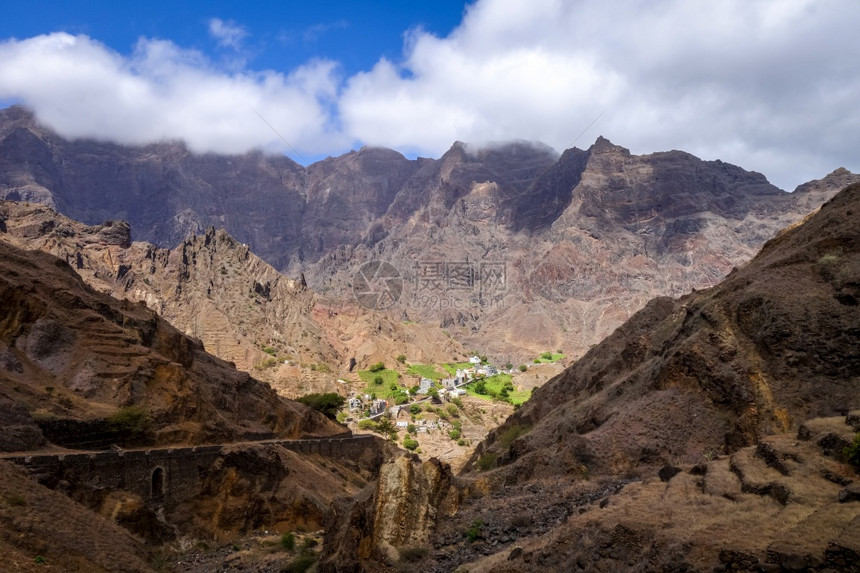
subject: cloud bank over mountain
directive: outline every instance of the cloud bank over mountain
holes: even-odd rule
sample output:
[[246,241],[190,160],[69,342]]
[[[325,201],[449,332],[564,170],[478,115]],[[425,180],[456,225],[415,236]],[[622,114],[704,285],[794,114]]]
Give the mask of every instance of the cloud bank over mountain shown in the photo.
[[727,0],[723,2],[669,0],[610,3],[551,0],[480,0],[468,6],[461,24],[444,38],[419,29],[406,31],[401,60],[380,59],[371,69],[346,77],[336,61],[317,59],[291,70],[253,70],[239,52],[252,33],[239,22],[214,18],[204,24],[222,48],[235,51],[237,57],[218,59],[162,38],[141,38],[129,54],[118,53],[93,38],[61,32],[0,42],[0,98],[30,105],[41,120],[68,137],[92,137],[130,143],[183,138],[194,151],[240,152],[256,147],[295,155],[278,134],[304,155],[338,153],[362,144],[390,146],[405,152],[436,156],[458,139],[475,143],[512,139],[540,140],[560,150],[575,144],[586,147],[600,133],[638,153],[680,148],[708,159],[723,159],[764,173],[785,189],[841,166],[860,170],[855,151],[860,145],[860,39],[854,33],[860,21],[860,4],[844,0]]

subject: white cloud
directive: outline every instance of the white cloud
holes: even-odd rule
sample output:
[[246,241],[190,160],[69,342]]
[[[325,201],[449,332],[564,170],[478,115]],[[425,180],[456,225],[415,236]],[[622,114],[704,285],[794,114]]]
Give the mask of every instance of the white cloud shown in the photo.
[[[436,156],[457,140],[475,143],[512,139],[535,139],[564,150],[605,109],[605,113],[575,144],[586,148],[600,133],[638,153],[680,148],[707,159],[720,158],[763,173],[785,189],[841,166],[860,172],[860,38],[860,3],[850,0],[635,0],[625,2],[592,0],[480,0],[469,6],[461,24],[445,38],[420,30],[407,31],[402,62],[382,59],[371,69],[343,79],[335,62],[319,60],[287,72],[259,71],[212,62],[205,55],[162,40],[142,39],[132,55],[124,56],[87,37],[58,34],[0,42],[0,98],[18,99],[34,108],[41,119],[68,137],[91,136],[134,144],[166,138],[184,138],[195,151],[239,152],[252,147],[284,149],[282,141],[253,113],[255,108],[298,150],[310,153],[337,153],[354,143],[376,144]],[[233,23],[212,19],[209,32],[224,46],[239,52],[247,31]]]
[[414,148],[428,154],[439,154],[455,139],[478,141],[533,137],[563,150],[605,108],[606,114],[576,144],[584,148],[600,133],[638,153],[680,148],[709,159],[720,158],[761,172],[788,189],[841,165],[858,170],[860,105],[860,41],[854,30],[860,22],[860,3],[837,0],[724,0],[720,1],[662,0],[615,2],[544,0],[482,0],[470,7],[460,27],[444,39],[416,30],[409,39],[404,61],[399,67],[383,60],[373,69],[350,79],[340,100],[344,124],[350,135],[362,141]]
[[283,149],[283,142],[255,113],[255,109],[295,147],[316,152],[328,151],[334,146],[343,148],[346,144],[340,135],[330,131],[331,115],[329,103],[337,95],[336,63],[321,60],[310,62],[286,75],[271,71],[228,74],[213,67],[201,53],[181,49],[166,40],[140,40],[132,56],[125,59],[89,37],[57,33],[20,41],[12,40],[0,44],[0,97],[19,98],[36,110],[39,118],[65,136],[73,138],[90,137],[130,144],[140,144],[169,139],[184,139],[192,150],[237,153],[254,148]]
[[231,21],[225,21],[218,18],[211,18],[209,21],[209,34],[216,40],[220,46],[240,50],[242,41],[247,35],[247,30],[243,27]]

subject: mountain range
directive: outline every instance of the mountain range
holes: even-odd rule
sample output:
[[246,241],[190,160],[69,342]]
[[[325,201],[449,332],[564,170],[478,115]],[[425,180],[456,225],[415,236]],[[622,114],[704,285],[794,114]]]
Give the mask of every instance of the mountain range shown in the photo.
[[0,112],[0,197],[40,202],[89,225],[111,220],[128,220],[132,238],[170,249],[211,227],[222,228],[280,272],[338,299],[354,296],[357,272],[370,260],[391,263],[403,284],[388,312],[393,318],[441,327],[466,347],[478,349],[502,363],[522,361],[542,351],[561,349],[575,358],[609,334],[655,295],[676,296],[715,284],[784,226],[800,219],[857,177],[842,169],[787,194],[768,183],[764,176],[718,161],[703,161],[679,150],[638,156],[600,137],[588,150],[570,149],[560,155],[544,145],[520,142],[475,149],[458,142],[439,159],[409,159],[388,149],[366,148],[303,167],[285,158],[254,153],[238,156],[194,155],[179,142],[130,147],[89,140],[66,141],[44,127],[25,109],[14,106]]

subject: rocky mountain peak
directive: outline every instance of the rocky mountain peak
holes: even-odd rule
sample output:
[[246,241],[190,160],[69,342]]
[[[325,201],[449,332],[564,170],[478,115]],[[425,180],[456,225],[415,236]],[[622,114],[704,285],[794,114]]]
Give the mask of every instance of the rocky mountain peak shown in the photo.
[[25,107],[18,105],[14,105],[4,109],[0,109],[0,137],[4,137],[10,132],[15,129],[24,128],[32,128],[36,127],[36,119],[33,113]]
[[601,154],[614,153],[622,155],[629,155],[629,150],[623,147],[614,144],[608,139],[600,135],[596,140],[594,144],[588,149],[592,154],[597,155]]

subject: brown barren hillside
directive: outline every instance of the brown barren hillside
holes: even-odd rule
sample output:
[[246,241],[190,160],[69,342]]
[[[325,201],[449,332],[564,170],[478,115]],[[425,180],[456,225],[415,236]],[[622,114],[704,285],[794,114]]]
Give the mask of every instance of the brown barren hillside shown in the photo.
[[84,444],[115,425],[136,429],[133,435],[121,432],[124,443],[139,441],[158,444],[216,442],[259,438],[265,436],[296,437],[309,434],[327,435],[342,432],[342,428],[302,405],[282,399],[270,387],[205,352],[201,343],[182,334],[143,304],[116,300],[87,286],[66,262],[39,251],[23,251],[0,241],[0,399],[2,403],[2,449],[8,451],[38,448],[48,441]]
[[39,485],[27,476],[24,470],[0,459],[0,567],[3,571],[46,572],[85,571],[95,573],[118,571],[136,572],[155,571],[150,565],[153,555],[140,539],[118,525],[75,502],[64,495]]

